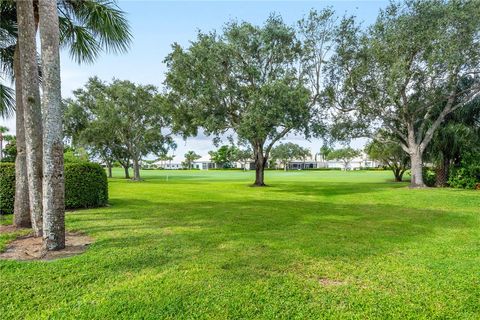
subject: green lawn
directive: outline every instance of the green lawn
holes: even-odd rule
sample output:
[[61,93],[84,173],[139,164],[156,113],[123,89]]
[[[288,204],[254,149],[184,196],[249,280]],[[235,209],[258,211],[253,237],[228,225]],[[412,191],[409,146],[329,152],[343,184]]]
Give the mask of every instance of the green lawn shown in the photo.
[[[0,261],[0,318],[143,319],[295,319],[396,319],[403,318],[480,319],[480,192],[446,189],[410,190],[403,184],[392,183],[390,172],[266,172],[268,188],[252,188],[253,172],[144,171],[145,182],[137,183],[115,178],[110,181],[111,207],[67,213],[67,229],[85,231],[96,241],[83,255],[50,262],[24,262]],[[0,241],[0,248],[8,239],[4,236]]]

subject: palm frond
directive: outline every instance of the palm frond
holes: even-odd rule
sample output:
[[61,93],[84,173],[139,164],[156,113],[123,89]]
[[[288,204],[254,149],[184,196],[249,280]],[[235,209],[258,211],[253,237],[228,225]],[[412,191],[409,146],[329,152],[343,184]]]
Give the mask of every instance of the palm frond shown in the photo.
[[[107,52],[119,53],[126,52],[130,45],[132,38],[129,25],[125,17],[125,13],[119,9],[115,2],[107,0],[64,0],[58,2],[59,14],[61,20],[61,31],[66,33],[62,37],[62,45],[70,47],[70,55],[78,62],[92,62],[98,55],[103,50]],[[75,44],[76,40],[81,43]]]
[[78,63],[86,62],[87,63],[92,63],[98,56],[101,51],[101,48],[98,42],[89,30],[83,26],[77,25],[71,20],[65,17],[59,17],[60,39],[62,47],[67,47],[69,50],[71,58]]
[[15,110],[15,93],[13,89],[0,83],[0,118],[4,118],[4,119],[8,118],[12,116]]
[[15,45],[10,45],[12,46],[4,47],[0,46],[0,77],[4,77],[11,80],[13,83],[14,79],[14,72],[13,68],[14,58]]

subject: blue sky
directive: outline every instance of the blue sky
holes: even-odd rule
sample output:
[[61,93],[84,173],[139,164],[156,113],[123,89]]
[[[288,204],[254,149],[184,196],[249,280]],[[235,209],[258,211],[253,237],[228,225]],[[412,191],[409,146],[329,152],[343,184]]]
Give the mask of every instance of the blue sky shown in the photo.
[[[245,20],[260,25],[272,12],[279,13],[287,23],[292,24],[313,8],[318,10],[330,6],[340,15],[346,14],[355,15],[359,21],[363,21],[365,25],[371,24],[375,19],[380,8],[384,8],[389,1],[119,1],[118,4],[126,13],[131,26],[134,39],[131,47],[128,53],[122,55],[104,54],[92,65],[78,65],[71,60],[67,52],[62,52],[61,60],[62,84],[62,91],[63,97],[71,97],[71,91],[82,86],[89,77],[96,75],[105,81],[114,78],[125,79],[144,84],[152,84],[161,87],[166,69],[163,63],[163,58],[170,52],[171,44],[177,42],[185,46],[195,38],[198,30],[208,31],[221,29],[223,24],[232,19]],[[186,142],[181,139],[177,139],[178,147],[174,154],[182,156],[187,150],[193,150],[203,155],[213,148],[210,138],[201,136],[194,138],[189,138]],[[289,137],[290,140],[316,151],[321,146],[322,142],[317,140],[306,141],[300,137]],[[9,120],[0,120],[0,125],[6,125],[14,131],[14,119]],[[353,146],[360,147],[363,141],[354,141]]]

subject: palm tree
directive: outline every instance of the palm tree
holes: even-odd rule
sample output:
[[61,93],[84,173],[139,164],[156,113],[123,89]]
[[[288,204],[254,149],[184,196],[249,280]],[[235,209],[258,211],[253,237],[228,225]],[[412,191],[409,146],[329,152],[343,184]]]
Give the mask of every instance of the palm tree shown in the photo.
[[[42,137],[40,99],[38,68],[36,56],[36,37],[34,7],[33,0],[16,1],[17,6],[18,40],[18,44],[15,51],[15,66],[19,68],[14,71],[16,76],[20,75],[21,78],[16,79],[16,87],[21,83],[21,96],[17,97],[17,101],[21,101],[18,106],[22,105],[23,109],[24,123],[20,125],[24,130],[25,143],[26,149],[26,169],[28,186],[20,186],[22,190],[28,189],[28,193],[30,201],[30,212],[32,228],[35,236],[42,236]],[[20,107],[16,112],[20,114]],[[17,139],[19,135],[17,131]]]
[[[17,38],[16,13],[14,3],[1,0],[0,3],[0,81],[7,82],[9,78],[12,78],[13,72],[13,60],[14,48]],[[15,107],[14,90],[1,82],[0,85],[0,118],[8,118],[14,113]]]
[[[106,0],[87,0],[83,1],[67,0],[59,0],[57,5],[60,35],[60,45],[69,49],[71,58],[80,63],[92,63],[99,55],[103,51],[120,53],[127,50],[131,41],[131,35],[129,26],[123,12],[118,8],[114,2]],[[16,164],[15,224],[19,226],[26,226],[30,223],[28,219],[29,215],[24,214],[29,209],[24,205],[30,201],[26,197],[28,190],[25,178],[27,170],[26,166],[25,125],[23,116],[22,93],[22,79],[19,70],[19,55],[17,45],[17,29],[16,8],[14,0],[2,0],[0,4],[0,58],[0,65],[3,75],[15,79],[16,97],[16,129],[18,154]],[[2,98],[9,96],[0,94],[0,117],[12,112],[13,101],[11,91],[7,89],[2,92],[10,93],[10,99]],[[37,20],[34,25],[37,27]],[[36,119],[40,123],[40,118]]]
[[44,116],[43,167],[43,247],[48,250],[57,250],[65,248],[65,209],[64,194],[65,190],[63,162],[63,139],[61,93],[59,33],[59,24],[56,0],[41,0],[39,4],[39,26],[40,30],[43,86],[42,108]]
[[440,128],[435,134],[432,140],[431,144],[427,150],[427,155],[431,161],[435,164],[436,178],[435,185],[438,187],[446,187],[450,173],[450,168],[461,160],[462,154],[473,150],[478,147],[480,140],[480,128],[479,124],[480,114],[480,99],[476,99],[465,107],[447,116],[445,120],[445,125]]

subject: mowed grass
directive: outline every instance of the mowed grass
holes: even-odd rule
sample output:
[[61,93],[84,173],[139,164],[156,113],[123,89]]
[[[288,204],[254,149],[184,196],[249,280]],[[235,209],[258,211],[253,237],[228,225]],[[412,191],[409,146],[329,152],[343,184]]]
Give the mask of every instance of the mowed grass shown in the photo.
[[[191,171],[143,171],[144,182],[138,183],[115,178],[110,181],[111,207],[67,213],[67,229],[84,231],[96,240],[83,255],[50,262],[26,262],[0,261],[0,319],[114,319],[423,319],[480,319],[480,192],[448,189],[409,190],[404,183],[393,183],[389,172],[283,172],[268,171],[266,177],[269,188],[254,188],[249,186],[253,179],[253,172]],[[0,247],[9,239],[2,237]]]

